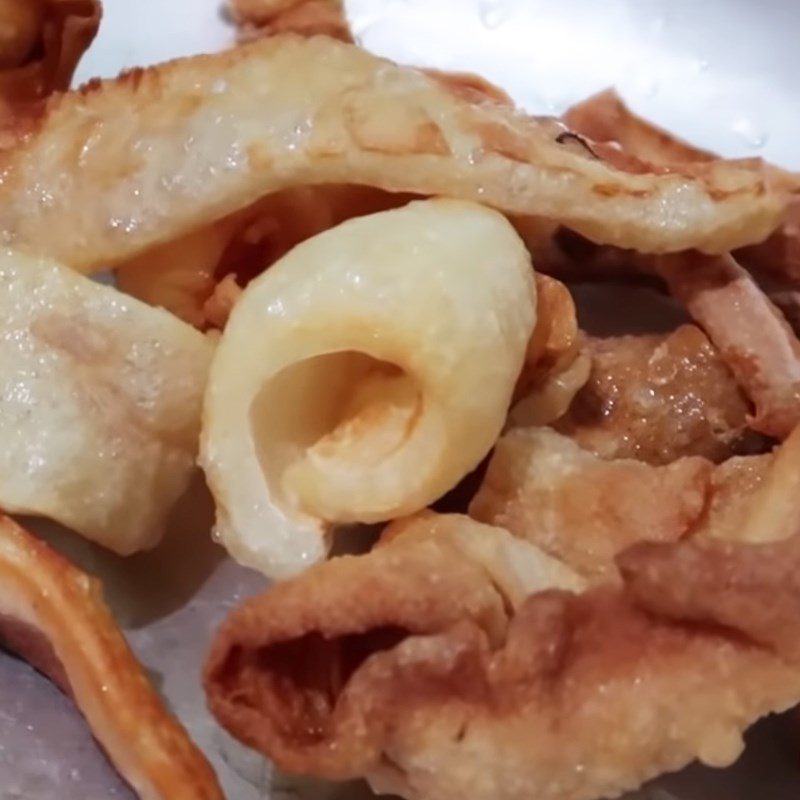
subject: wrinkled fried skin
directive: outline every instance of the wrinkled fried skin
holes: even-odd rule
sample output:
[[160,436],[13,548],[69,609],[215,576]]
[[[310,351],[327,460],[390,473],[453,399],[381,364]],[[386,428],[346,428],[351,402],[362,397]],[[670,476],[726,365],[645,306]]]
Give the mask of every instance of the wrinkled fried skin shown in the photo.
[[800,421],[800,341],[779,310],[758,287],[753,279],[731,256],[709,257],[693,252],[658,258],[655,263],[659,275],[665,279],[673,295],[684,304],[691,315],[705,331],[755,408],[749,423],[753,429],[766,435],[785,439]]
[[593,581],[615,578],[614,556],[639,540],[675,542],[688,533],[701,517],[705,508],[713,464],[701,458],[685,457],[665,466],[652,466],[633,459],[603,460],[583,450],[571,440],[547,428],[518,428],[508,432],[497,443],[483,483],[469,507],[469,514],[479,521],[507,529],[513,534],[531,542]]
[[470,504],[470,515],[485,523],[502,527],[556,557],[590,580],[616,578],[615,557],[626,547],[640,540],[674,542],[688,536],[754,545],[788,538],[796,532],[800,515],[800,428],[771,453],[730,458],[718,465],[697,457],[682,457],[665,466],[653,466],[629,459],[603,460],[583,451],[572,441],[546,428],[514,429],[499,440],[482,485]]
[[759,444],[758,437],[746,428],[750,406],[719,353],[700,329],[691,325],[684,325],[669,334],[659,335],[587,338],[585,346],[592,360],[592,369],[588,382],[577,394],[567,414],[556,423],[556,429],[573,439],[582,447],[604,458],[635,458],[650,464],[667,464],[684,456],[697,455],[719,462],[733,455],[748,452]]
[[[800,544],[797,539],[760,547],[715,542],[637,545],[619,559],[624,584],[597,588],[578,595],[553,590],[535,593],[506,617],[499,610],[501,588],[455,549],[433,561],[415,560],[420,541],[404,544],[402,534],[364,557],[335,559],[246,603],[229,617],[215,639],[205,670],[205,686],[212,712],[234,735],[268,755],[285,770],[336,779],[366,776],[377,790],[414,798],[583,800],[622,793],[665,771],[675,770],[696,758],[715,767],[731,763],[742,750],[741,731],[761,715],[790,707],[800,699],[799,648],[796,621],[800,608]],[[446,547],[435,538],[426,542],[428,554]]]
[[159,698],[103,602],[100,585],[5,516],[0,516],[0,642],[23,656],[70,694],[115,767],[143,800],[221,800],[223,796],[211,766]]
[[0,20],[3,24],[0,33],[0,124],[13,130],[17,115],[31,113],[31,105],[53,93],[66,91],[81,57],[93,40],[99,27],[101,12],[101,0],[1,0],[0,5]]
[[121,262],[159,244],[186,235],[285,187],[323,183],[358,183],[387,190],[473,199],[511,214],[533,215],[558,221],[597,241],[654,253],[695,247],[715,253],[763,239],[779,224],[788,193],[755,163],[717,162],[657,175],[619,170],[563,135],[560,124],[527,117],[499,104],[471,104],[421,72],[395,66],[352,46],[324,37],[268,37],[223,53],[186,59],[133,73],[113,81],[97,82],[53,102],[33,133],[2,154],[3,181],[0,224],[7,241],[86,271]]

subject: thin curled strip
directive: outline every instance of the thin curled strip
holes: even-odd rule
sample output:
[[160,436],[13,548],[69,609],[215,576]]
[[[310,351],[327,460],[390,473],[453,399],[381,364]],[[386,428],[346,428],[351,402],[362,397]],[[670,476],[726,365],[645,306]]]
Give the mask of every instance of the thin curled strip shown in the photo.
[[759,288],[750,274],[729,255],[710,257],[692,252],[654,259],[656,271],[667,283],[671,292],[704,329],[755,408],[749,425],[756,431],[782,439],[786,438],[800,421],[800,341],[780,311]]
[[308,183],[360,183],[392,191],[447,195],[478,201],[510,213],[537,215],[558,221],[598,241],[657,253],[694,247],[716,253],[765,238],[778,224],[785,204],[784,187],[775,188],[758,164],[733,162],[691,165],[680,173],[642,174],[617,170],[585,148],[570,146],[558,122],[530,118],[497,103],[472,104],[431,77],[374,57],[356,47],[323,37],[308,39],[280,35],[218,54],[194,57],[131,73],[114,81],[97,82],[52,102],[35,131],[2,154],[3,183],[0,189],[0,229],[9,243],[54,257],[78,270],[89,271],[119,263],[153,246],[196,230],[281,188]]
[[183,727],[168,711],[149,682],[102,599],[100,585],[5,516],[0,516],[0,641],[30,661],[72,696],[95,736],[119,772],[143,800],[221,800],[223,796],[211,766],[190,739]]
[[[504,597],[503,585],[454,537],[445,540],[423,517],[414,536],[408,529],[365,556],[330,560],[246,603],[228,617],[214,640],[205,669],[205,687],[212,711],[230,732],[289,771],[335,779],[365,776],[378,791],[410,798],[584,800],[614,796],[696,759],[713,766],[729,765],[743,749],[741,732],[764,713],[789,708],[800,699],[798,616],[800,612],[800,539],[760,547],[713,542],[638,545],[621,556],[622,586],[602,586],[577,595],[546,589],[546,577],[520,605]],[[483,527],[482,538],[499,545],[508,533]]]
[[335,523],[383,521],[420,510],[448,491],[483,459],[501,431],[535,320],[533,271],[523,244],[504,217],[486,208],[456,201],[429,200],[347,222],[302,244],[248,286],[234,308],[213,360],[206,394],[200,458],[217,505],[217,531],[235,558],[272,576],[286,576],[323,557],[328,529]]

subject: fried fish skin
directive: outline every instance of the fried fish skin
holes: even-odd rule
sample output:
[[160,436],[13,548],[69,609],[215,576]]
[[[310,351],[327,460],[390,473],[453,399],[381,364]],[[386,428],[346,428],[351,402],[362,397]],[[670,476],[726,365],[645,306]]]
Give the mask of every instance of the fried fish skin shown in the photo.
[[100,0],[1,0],[0,5],[0,127],[11,142],[20,137],[42,113],[40,103],[52,94],[68,90],[77,65],[98,31],[102,12]]
[[506,529],[562,561],[591,581],[612,580],[616,576],[615,555],[639,540],[675,542],[686,534],[699,519],[706,505],[713,465],[701,457],[685,457],[667,465],[655,466],[632,459],[604,460],[583,449],[572,440],[547,427],[513,428],[497,441],[483,484],[469,506],[469,514],[479,521]]
[[650,464],[663,465],[687,455],[698,455],[717,462],[748,449],[755,437],[747,428],[749,404],[720,354],[700,329],[692,325],[683,325],[668,334],[598,338],[587,337],[583,346],[593,361],[588,383],[577,394],[567,414],[555,424],[556,429],[573,439],[583,447],[604,458],[635,458]]
[[0,515],[0,641],[47,675],[73,698],[96,738],[116,768],[142,800],[222,800],[223,796],[212,768],[177,720],[170,714],[135,657],[102,598],[101,585],[4,515]]
[[0,349],[0,502],[5,511],[49,517],[123,556],[155,545],[164,532],[169,511],[187,487],[195,470],[203,394],[214,345],[205,336],[163,310],[152,308],[56,263],[0,249],[0,308],[4,326]]
[[655,258],[655,270],[667,283],[672,294],[685,305],[691,315],[705,331],[754,407],[749,423],[751,428],[766,435],[781,439],[788,437],[800,421],[800,341],[782,313],[761,290],[752,277],[730,254],[715,257],[690,252]]
[[718,158],[713,154],[682,141],[669,132],[661,129],[630,111],[614,89],[609,89],[600,92],[571,107],[562,117],[569,128],[595,142],[614,143],[624,151],[644,161],[663,166],[679,163],[699,163],[712,161]]
[[[399,536],[365,556],[333,559],[251,600],[232,613],[215,637],[205,671],[205,687],[213,714],[238,738],[268,755],[285,770],[338,780],[364,775],[376,789],[416,800],[486,799],[589,800],[616,796],[663,772],[677,769],[697,758],[714,767],[730,764],[742,750],[741,731],[763,714],[791,707],[800,697],[796,616],[800,608],[800,539],[758,546],[705,541],[638,545],[621,556],[622,585],[604,585],[578,594],[554,590],[534,592],[520,605],[501,603],[502,588],[451,540]],[[483,535],[501,538],[508,534],[489,527]]]
[[2,153],[3,184],[0,188],[0,228],[7,243],[48,256],[86,272],[126,260],[154,246],[185,235],[285,187],[318,183],[354,183],[426,195],[443,195],[481,202],[509,213],[554,219],[597,241],[654,253],[694,248],[716,253],[763,239],[779,224],[789,194],[754,162],[700,164],[657,175],[617,169],[585,149],[562,144],[562,125],[527,117],[498,103],[470,103],[433,78],[375,57],[354,46],[323,37],[277,36],[259,40],[225,52],[179,60],[90,85],[52,101],[32,132]]
[[444,199],[414,202],[402,208],[354,219],[304,242],[250,284],[235,305],[214,357],[204,404],[200,459],[217,506],[217,532],[233,557],[274,577],[285,577],[324,557],[332,525],[355,522],[377,523],[416,512],[438,499],[481,462],[501,432],[535,321],[535,277],[523,243],[503,215],[479,205]]

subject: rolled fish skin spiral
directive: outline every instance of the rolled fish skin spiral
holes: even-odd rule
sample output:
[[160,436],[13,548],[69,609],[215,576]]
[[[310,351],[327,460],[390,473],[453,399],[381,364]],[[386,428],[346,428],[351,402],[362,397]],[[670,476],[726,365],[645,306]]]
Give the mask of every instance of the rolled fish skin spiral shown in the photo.
[[234,309],[214,357],[205,398],[200,459],[217,506],[216,536],[237,560],[275,578],[287,577],[325,557],[332,526],[343,523],[374,523],[413,513],[437,499],[480,463],[500,434],[535,320],[534,273],[525,247],[505,217],[475,203],[439,199],[422,201],[344,223],[301,244],[249,285]]

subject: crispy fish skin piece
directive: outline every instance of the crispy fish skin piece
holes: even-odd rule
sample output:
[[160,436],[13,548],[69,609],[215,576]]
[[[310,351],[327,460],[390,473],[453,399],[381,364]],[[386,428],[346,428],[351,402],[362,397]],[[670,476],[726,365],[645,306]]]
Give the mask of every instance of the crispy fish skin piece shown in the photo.
[[200,460],[216,503],[218,537],[236,559],[273,577],[285,577],[324,557],[335,524],[382,522],[419,511],[445,494],[485,458],[502,429],[535,321],[535,286],[529,256],[513,228],[501,214],[476,204],[440,199],[422,201],[344,223],[299,245],[249,285],[237,301],[214,356],[204,402]]
[[[800,697],[796,617],[800,609],[800,549],[796,540],[766,547],[694,542],[638,546],[621,557],[625,585],[599,587],[577,595],[552,590],[535,593],[513,611],[499,640],[476,599],[492,595],[475,571],[458,583],[473,565],[453,550],[432,562],[411,557],[418,543],[405,544],[399,535],[387,545],[359,558],[331,560],[245,604],[226,620],[213,643],[205,671],[205,686],[212,712],[235,736],[266,754],[288,771],[335,779],[365,776],[377,790],[416,799],[588,800],[616,796],[665,771],[676,770],[696,758],[714,767],[730,764],[742,750],[741,732],[761,715],[791,707]],[[776,593],[775,580],[787,579]],[[434,538],[428,547],[444,547]]]
[[93,40],[99,28],[102,9],[100,0],[3,0],[0,4],[0,103],[0,124],[13,130],[17,114],[30,112],[29,106],[55,92],[62,92],[68,89],[78,62]]
[[400,206],[414,198],[410,195],[384,192],[370,187],[330,184],[322,186],[297,186],[266,196],[248,208],[230,215],[183,237],[155,247],[115,267],[118,288],[151,305],[161,306],[198,328],[223,328],[232,306],[227,307],[232,295],[230,281],[217,290],[229,275],[242,287],[301,242],[348,219]]
[[231,15],[237,26],[240,39],[246,41],[254,37],[290,33],[306,36],[325,35],[347,42],[352,42],[353,38],[341,0],[230,0],[229,7]]
[[780,311],[759,288],[751,276],[729,255],[709,257],[693,251],[672,256],[662,256],[655,260],[656,271],[666,281],[672,294],[685,305],[691,315],[703,328],[755,408],[749,423],[754,430],[781,439],[785,439],[800,421],[800,342]]
[[535,277],[536,324],[527,348],[522,372],[516,388],[516,395],[524,394],[533,387],[538,385],[549,375],[567,368],[575,359],[580,351],[581,335],[578,327],[575,304],[567,287],[559,281],[549,276],[537,273]]
[[593,363],[588,381],[577,394],[569,410],[554,426],[586,449],[604,458],[635,458],[655,465],[668,464],[686,455],[698,455],[719,462],[756,444],[756,436],[746,428],[750,406],[730,370],[704,333],[694,325],[682,325],[670,334],[597,338],[587,337],[584,346]]
[[564,114],[563,119],[569,129],[596,142],[617,144],[623,150],[646,162],[666,167],[676,163],[701,163],[718,160],[718,156],[687,143],[672,134],[631,112],[614,89],[606,89],[573,106]]
[[572,441],[547,428],[515,429],[499,440],[485,478],[470,507],[470,515],[488,524],[501,526],[566,563],[589,579],[616,577],[615,557],[627,546],[640,540],[673,542],[686,537],[750,544],[759,544],[788,538],[796,532],[800,518],[800,426],[774,451],[757,455],[733,457],[717,465],[698,457],[685,457],[659,467],[625,459],[606,461],[582,450]]
[[758,166],[732,163],[692,166],[688,172],[659,175],[636,174],[615,169],[585,150],[560,144],[552,123],[526,117],[499,104],[469,104],[433,78],[375,57],[353,46],[324,37],[281,36],[263,39],[226,52],[180,60],[92,85],[52,101],[33,133],[3,153],[0,226],[7,243],[56,258],[74,268],[89,271],[126,260],[155,245],[184,235],[284,187],[314,183],[358,183],[388,190],[469,198],[511,213],[555,219],[598,241],[655,253],[694,247],[714,253],[764,239],[778,224],[785,205],[784,188],[775,191]]
[[676,541],[688,532],[704,511],[713,464],[700,457],[687,457],[664,466],[652,466],[633,459],[607,461],[581,449],[575,442],[548,428],[517,428],[506,433],[497,443],[483,483],[469,507],[470,516],[482,522],[501,527],[531,542],[593,581],[613,579],[616,573],[614,557],[628,546],[640,540]]
[[582,351],[582,335],[578,327],[575,304],[567,287],[552,277],[537,273],[535,277],[536,289],[536,324],[528,345],[522,370],[515,389],[515,403],[509,413],[509,424],[516,426],[547,425],[560,418],[568,409],[576,394],[589,378],[591,363],[589,356]]
[[143,800],[220,800],[223,796],[211,766],[190,739],[183,727],[168,711],[147,678],[102,599],[100,583],[78,569],[4,515],[0,517],[0,641],[24,657],[53,680],[73,698],[95,736],[119,772]]
[[[423,634],[431,630],[445,630],[463,620],[470,620],[496,645],[501,645],[507,629],[509,609],[523,602],[531,592],[555,586],[568,590],[581,590],[585,582],[569,568],[503,530],[483,525],[463,516],[425,513],[390,524],[377,547],[366,558],[347,556],[313,567],[300,578],[275,585],[274,603],[284,611],[275,623],[280,632],[275,638],[291,642],[295,637],[298,619],[305,617],[313,637],[314,657],[304,664],[287,665],[292,673],[314,682],[319,665],[335,654],[327,652],[339,630],[365,634],[364,646],[368,648],[371,633],[388,643],[412,633]],[[266,742],[262,712],[269,714],[265,727],[290,731],[296,727],[300,739],[314,740],[316,724],[325,725],[329,702],[343,687],[356,663],[330,673],[303,699],[291,692],[292,674],[275,675],[275,687],[285,682],[287,706],[266,709],[256,707],[239,715],[238,701],[223,691],[214,690],[217,681],[223,682],[233,632],[244,657],[242,664],[244,682],[260,681],[259,668],[251,659],[263,640],[264,628],[258,601],[243,606],[217,637],[208,660],[205,678],[211,709],[224,723],[230,713],[243,723],[234,733],[247,743],[262,749]],[[358,774],[358,762],[375,755],[375,744],[366,734],[348,756],[350,774]],[[334,749],[326,756],[320,753],[343,778],[348,774]],[[353,591],[342,593],[345,584]],[[326,563],[336,564],[333,570]]]
[[[716,155],[686,143],[635,114],[628,108],[612,88],[593,96],[569,109],[563,118],[569,128],[597,142],[613,143],[632,156],[653,164],[667,167],[677,164],[707,162],[720,159]],[[738,261],[748,268],[796,283],[800,277],[800,202],[795,198],[787,208],[784,222],[768,239],[737,251],[734,255]],[[796,177],[771,167],[781,179],[796,183]]]
[[0,505],[8,512],[33,514],[52,518],[123,556],[155,545],[163,533],[170,509],[187,487],[195,470],[203,394],[213,351],[212,341],[165,311],[148,306],[59,265],[9,251],[0,251],[0,308],[4,326],[0,346]]

